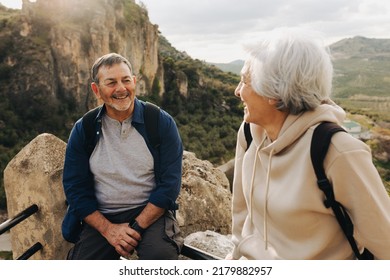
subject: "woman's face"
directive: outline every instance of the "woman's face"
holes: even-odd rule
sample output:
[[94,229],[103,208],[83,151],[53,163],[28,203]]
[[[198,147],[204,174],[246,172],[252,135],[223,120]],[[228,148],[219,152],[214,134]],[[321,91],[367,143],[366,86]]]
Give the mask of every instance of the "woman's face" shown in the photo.
[[254,123],[260,125],[262,124],[262,119],[270,113],[270,105],[267,98],[261,96],[254,91],[251,85],[249,75],[245,74],[241,76],[241,80],[237,87],[235,91],[235,95],[240,98],[244,105],[244,118],[245,122]]

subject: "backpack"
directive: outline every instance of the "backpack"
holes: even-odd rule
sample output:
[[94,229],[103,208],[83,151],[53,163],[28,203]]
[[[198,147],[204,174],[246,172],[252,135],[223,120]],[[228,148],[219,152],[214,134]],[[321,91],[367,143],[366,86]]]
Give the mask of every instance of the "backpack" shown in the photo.
[[[333,135],[338,132],[346,132],[344,129],[335,123],[327,122],[323,122],[315,128],[311,142],[310,152],[312,164],[317,178],[318,187],[324,192],[325,196],[324,204],[326,208],[332,208],[337,220],[353,251],[357,259],[362,260],[371,260],[375,257],[369,250],[365,248],[362,254],[360,254],[353,236],[354,226],[344,206],[335,199],[333,189],[331,184],[327,178],[324,170],[323,163]],[[244,132],[247,143],[247,150],[252,141],[252,137],[249,123],[244,122]]]
[[[145,122],[146,133],[149,140],[153,148],[158,148],[161,142],[160,136],[158,132],[159,122],[159,118],[160,108],[156,105],[149,102],[145,102],[144,118]],[[95,136],[95,129],[94,122],[102,106],[99,106],[87,112],[83,117],[83,127],[86,139],[86,148],[89,155],[91,155],[97,142],[97,138]]]

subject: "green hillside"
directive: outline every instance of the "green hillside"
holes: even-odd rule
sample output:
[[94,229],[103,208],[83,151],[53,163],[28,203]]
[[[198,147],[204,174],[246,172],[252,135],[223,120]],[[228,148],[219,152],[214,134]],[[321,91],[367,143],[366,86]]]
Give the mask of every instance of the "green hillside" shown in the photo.
[[[216,67],[191,58],[184,53],[179,52],[161,35],[159,48],[165,71],[165,96],[161,98],[154,94],[145,98],[159,104],[175,118],[186,150],[196,153],[197,157],[208,160],[215,164],[225,163],[234,157],[236,135],[238,128],[242,121],[243,112],[240,100],[234,94],[234,90],[240,79],[238,75],[221,71]],[[179,89],[176,81],[181,77],[187,78],[188,88],[187,96],[178,93]]]
[[345,108],[352,112],[365,114],[376,120],[390,121],[390,39],[370,39],[362,37],[354,37],[354,38],[342,40],[330,46],[333,57],[335,73],[334,76],[334,99]]
[[208,64],[213,65],[226,72],[230,72],[237,75],[240,75],[241,70],[243,66],[244,62],[243,60],[236,60],[229,63],[216,63],[208,62]]

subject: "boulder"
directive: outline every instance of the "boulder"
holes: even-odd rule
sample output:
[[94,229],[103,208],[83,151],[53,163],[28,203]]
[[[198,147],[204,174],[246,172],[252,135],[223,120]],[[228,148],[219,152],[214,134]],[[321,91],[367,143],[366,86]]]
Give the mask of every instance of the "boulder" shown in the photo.
[[199,231],[204,231],[208,230],[223,234],[228,234],[231,230],[231,194],[229,188],[229,182],[225,174],[217,168],[214,168],[210,162],[197,159],[194,153],[185,151],[183,157],[183,164],[182,187],[178,200],[179,208],[177,212],[177,217],[184,236]]
[[224,235],[211,231],[207,230],[203,232],[196,232],[189,235],[185,238],[185,244],[195,247],[212,255],[218,258],[223,259],[229,254],[233,251],[234,246],[231,240],[231,235]]
[[38,211],[27,219],[19,223],[10,230],[13,259],[17,259],[28,249],[38,242],[42,244],[43,249],[34,254],[30,259],[64,259],[70,247],[68,243],[63,240],[61,232],[61,222],[66,209],[65,198],[62,186],[62,174],[66,143],[53,135],[45,133],[38,136],[22,149],[8,164],[4,171],[4,180],[7,202],[8,217],[12,218],[30,206],[34,204],[38,205]]

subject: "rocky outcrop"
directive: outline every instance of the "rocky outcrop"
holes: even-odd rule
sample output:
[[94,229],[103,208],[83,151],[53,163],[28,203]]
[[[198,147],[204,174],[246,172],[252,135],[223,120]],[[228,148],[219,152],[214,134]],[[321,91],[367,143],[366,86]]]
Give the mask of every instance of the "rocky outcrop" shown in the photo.
[[232,188],[234,175],[234,169],[235,159],[232,159],[230,160],[224,164],[217,167],[220,170],[225,174],[229,181],[230,187],[231,188]]
[[129,59],[138,78],[138,94],[143,95],[149,93],[155,79],[163,81],[163,71],[158,55],[158,26],[150,23],[146,10],[136,4],[134,0],[38,0],[34,2],[23,0],[22,15],[18,19],[18,24],[13,27],[19,36],[10,37],[11,45],[18,46],[18,50],[13,49],[9,46],[4,61],[12,61],[12,71],[10,75],[12,80],[18,81],[18,87],[13,88],[11,92],[18,93],[23,88],[23,93],[30,92],[43,98],[50,98],[52,102],[73,102],[80,113],[96,105],[96,101],[89,87],[90,81],[90,69],[94,61],[102,55],[111,52],[117,52]]
[[177,86],[180,93],[180,94],[186,98],[188,97],[188,79],[186,75],[183,71],[179,71],[176,73],[178,78],[177,81]]
[[69,250],[70,245],[63,241],[61,233],[61,221],[66,209],[65,198],[62,188],[62,174],[66,143],[51,134],[42,134],[37,137],[21,150],[9,163],[4,171],[4,179],[7,202],[8,213],[9,217],[14,217],[19,213],[34,204],[38,206],[38,212],[11,229],[11,239],[13,258],[16,259],[37,242],[41,243],[44,249],[33,256],[32,259],[62,259],[66,256],[65,252]]
[[[64,259],[71,245],[62,239],[61,228],[61,222],[66,210],[65,199],[62,186],[62,174],[66,143],[53,135],[45,133],[38,136],[20,151],[9,163],[4,172],[4,178],[9,218],[13,217],[31,205],[36,204],[39,208],[38,212],[16,226],[11,231],[11,241],[14,258],[18,257],[35,243],[40,242],[44,249],[33,255],[32,259]],[[231,198],[228,180],[222,171],[213,167],[210,162],[197,159],[194,153],[184,152],[183,159],[183,170],[182,187],[178,202],[180,207],[177,216],[184,237],[197,232],[203,232],[187,240],[195,247],[202,245],[202,249],[208,253],[208,243],[217,244],[221,242],[226,243],[226,235],[230,234],[231,220],[231,212],[230,208]],[[222,257],[228,249],[223,246],[223,251],[217,251],[218,246],[214,245],[209,253],[217,255]]]
[[218,169],[213,167],[210,162],[197,159],[194,153],[184,152],[183,159],[183,167],[182,186],[180,195],[178,199],[179,209],[177,213],[177,217],[184,235],[185,236],[194,232],[210,230],[223,234],[229,234],[231,227],[231,195],[229,189],[229,182],[224,173]]

